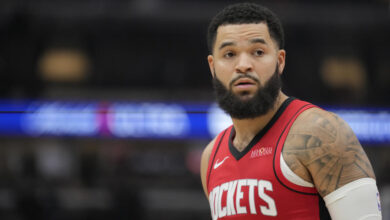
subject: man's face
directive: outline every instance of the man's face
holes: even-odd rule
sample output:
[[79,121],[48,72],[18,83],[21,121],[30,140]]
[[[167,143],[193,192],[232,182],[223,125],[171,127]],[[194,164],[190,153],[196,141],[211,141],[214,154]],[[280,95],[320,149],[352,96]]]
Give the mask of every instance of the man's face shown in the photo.
[[[257,92],[250,98],[243,98],[234,94],[232,90],[228,90],[216,76],[213,79],[213,85],[218,103],[221,108],[232,117],[238,119],[243,119],[254,118],[266,114],[269,110],[273,108],[278,95],[281,88],[281,81],[279,73],[278,66],[276,66],[275,72],[269,80],[265,84],[265,85],[257,89]],[[253,80],[257,82],[254,78]],[[235,79],[233,83],[236,81]]]
[[285,50],[279,50],[277,44],[270,36],[267,25],[263,23],[257,24],[237,24],[220,26],[217,31],[217,34],[213,50],[213,55],[208,55],[208,61],[213,77],[217,78],[223,86],[241,101],[249,101],[258,94],[260,89],[265,88],[266,82],[268,82],[274,74],[281,74],[284,68],[285,54]]

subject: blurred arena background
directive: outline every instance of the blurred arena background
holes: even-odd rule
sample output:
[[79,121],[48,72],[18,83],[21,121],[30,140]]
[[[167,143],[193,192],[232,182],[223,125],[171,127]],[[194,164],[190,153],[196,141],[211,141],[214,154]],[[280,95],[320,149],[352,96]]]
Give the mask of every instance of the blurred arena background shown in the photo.
[[[203,194],[199,176],[200,154],[213,135],[229,122],[213,102],[210,76],[207,64],[206,31],[209,20],[222,7],[235,1],[208,0],[44,0],[1,0],[0,7],[0,219],[9,220],[154,219],[210,219],[208,204]],[[289,0],[267,1],[258,1],[271,8],[281,17],[286,36],[287,64],[283,77],[285,93],[309,101],[340,114],[354,128],[374,167],[381,196],[384,219],[390,219],[390,55],[390,4],[388,0]]]

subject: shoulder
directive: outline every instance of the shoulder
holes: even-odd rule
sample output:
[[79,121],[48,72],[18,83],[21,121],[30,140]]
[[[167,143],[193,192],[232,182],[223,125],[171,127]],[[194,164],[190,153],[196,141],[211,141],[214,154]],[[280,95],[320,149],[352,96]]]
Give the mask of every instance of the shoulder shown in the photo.
[[201,179],[203,188],[206,195],[206,197],[208,197],[207,182],[207,173],[209,161],[214,145],[217,138],[216,136],[212,141],[208,143],[206,147],[204,149],[201,158],[200,170],[201,175]]
[[306,180],[313,182],[321,196],[325,196],[336,189],[359,178],[370,177],[374,178],[374,174],[370,163],[361,145],[352,130],[345,121],[335,114],[318,108],[311,108],[302,113],[296,120],[291,128],[285,143],[283,154],[287,163],[294,172]]
[[330,143],[338,141],[344,141],[349,142],[353,141],[358,143],[358,141],[352,130],[346,122],[337,115],[331,112],[318,108],[311,108],[301,113],[296,120],[292,126],[290,132],[292,134],[296,134],[302,137],[305,136],[307,139],[313,141],[308,145],[313,145],[320,144],[323,142]]
[[316,108],[311,108],[301,113],[298,117],[294,125],[298,125],[303,123],[309,126],[323,126],[325,122],[325,124],[337,124],[337,122],[340,122],[341,118],[337,116],[337,115],[333,113],[320,108],[314,107]]
[[217,138],[215,137],[212,141],[208,143],[206,147],[204,148],[201,158],[201,163],[204,164],[202,163],[206,163],[208,164],[210,156],[212,152],[215,142]]

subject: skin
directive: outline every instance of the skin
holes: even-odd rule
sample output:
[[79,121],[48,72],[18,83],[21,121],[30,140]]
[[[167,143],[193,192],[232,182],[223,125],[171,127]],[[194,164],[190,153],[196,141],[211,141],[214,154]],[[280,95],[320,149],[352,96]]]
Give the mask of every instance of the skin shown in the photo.
[[[277,44],[270,36],[267,25],[261,23],[259,24],[250,24],[228,25],[220,26],[217,30],[217,35],[214,47],[213,54],[207,57],[212,76],[216,75],[227,88],[231,88],[234,93],[243,99],[251,98],[259,88],[263,86],[270,78],[274,72],[277,64],[281,75],[284,68],[285,62],[285,51],[277,49]],[[288,97],[280,91],[275,105],[273,109],[265,115],[254,119],[238,119],[232,118],[236,131],[236,136],[233,143],[237,147],[239,151],[242,151],[252,139],[267,123],[272,117],[283,102]],[[236,86],[232,86],[229,84],[241,75],[250,75],[259,80],[261,85],[255,84],[247,88],[240,88]],[[244,95],[240,94],[245,91]]]
[[[338,188],[354,180],[366,177],[375,178],[371,165],[365,153],[355,135],[346,123],[337,116],[329,112],[316,108],[312,108],[302,113],[295,121],[287,137],[282,154],[287,164],[293,172],[305,180],[314,184],[319,193],[323,197]],[[212,77],[217,76],[226,87],[230,89],[243,100],[253,97],[256,91],[266,83],[274,72],[277,64],[279,69],[281,75],[285,65],[286,52],[278,48],[277,43],[271,38],[266,23],[248,24],[224,25],[218,28],[213,53],[207,57]],[[267,114],[251,119],[232,119],[236,132],[233,144],[238,151],[242,151],[254,137],[271,119],[287,96],[280,91],[274,107]],[[209,159],[215,142],[215,138],[204,149],[201,160],[201,180],[206,197],[208,197],[206,178]],[[256,83],[242,88],[230,84],[237,76],[246,74],[251,75],[259,80],[260,84]]]
[[355,135],[351,129],[341,118],[334,114],[320,109],[311,109],[302,113],[292,127],[285,142],[283,152],[283,157],[292,171],[305,180],[314,184],[319,194],[323,197],[344,185],[355,180],[366,177],[375,178],[372,167],[363,149]]

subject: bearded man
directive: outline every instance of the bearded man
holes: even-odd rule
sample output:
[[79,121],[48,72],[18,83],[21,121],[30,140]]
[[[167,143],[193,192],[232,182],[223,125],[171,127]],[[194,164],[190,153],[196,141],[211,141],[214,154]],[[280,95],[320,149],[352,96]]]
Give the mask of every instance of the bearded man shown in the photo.
[[308,220],[331,219],[350,220],[365,219],[381,219],[379,196],[374,173],[370,163],[356,136],[347,124],[336,115],[307,102],[288,96],[282,92],[280,76],[284,70],[286,55],[282,25],[276,15],[265,7],[250,3],[241,3],[226,7],[213,18],[208,28],[208,42],[210,53],[208,61],[212,76],[216,97],[220,107],[231,116],[233,124],[212,140],[204,150],[201,162],[201,176],[204,192],[209,200],[212,219],[232,219],[236,220],[269,219]]

